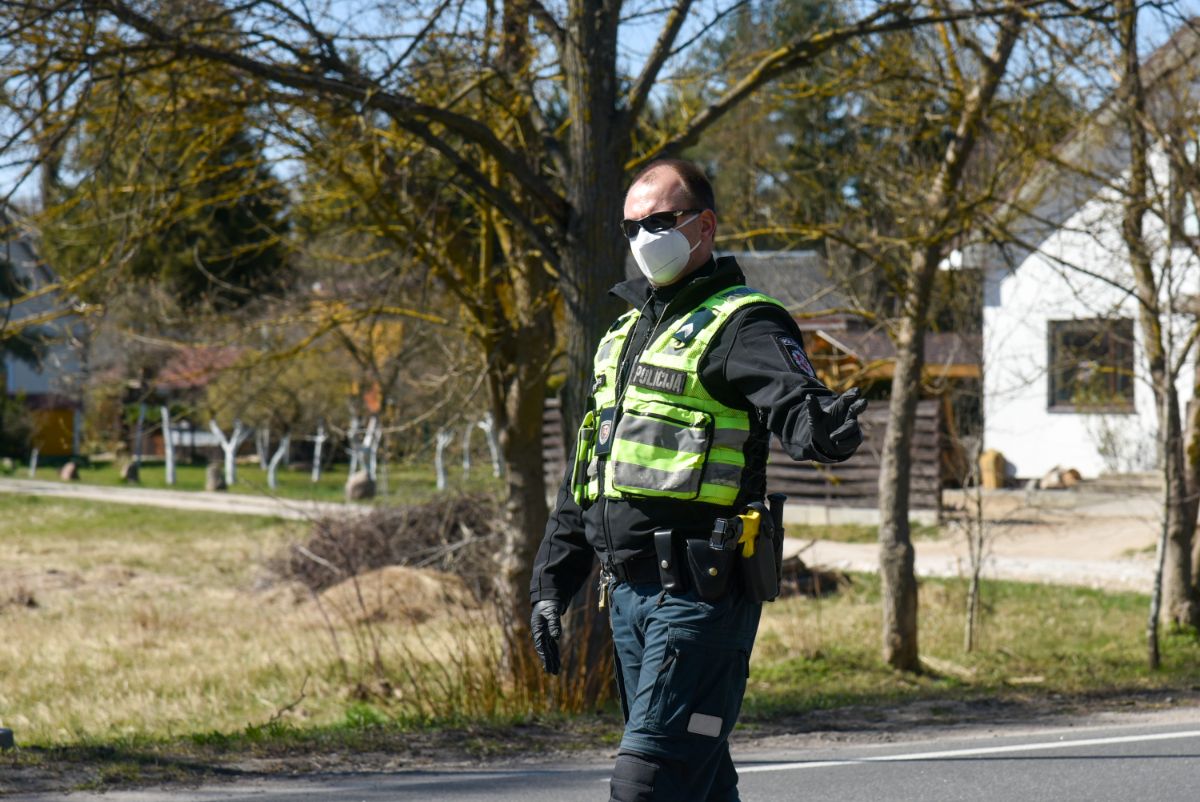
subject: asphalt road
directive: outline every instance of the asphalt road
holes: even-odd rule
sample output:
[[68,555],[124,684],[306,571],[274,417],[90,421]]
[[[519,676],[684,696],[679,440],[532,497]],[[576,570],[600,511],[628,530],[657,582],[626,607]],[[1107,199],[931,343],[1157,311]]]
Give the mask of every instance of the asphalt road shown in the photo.
[[[1111,725],[1038,730],[1014,734],[979,733],[972,736],[953,735],[907,743],[836,745],[813,749],[735,751],[744,802],[787,800],[880,800],[984,800],[991,802],[1062,800],[1165,802],[1196,799],[1200,765],[1200,710],[1174,715],[1169,724]],[[583,765],[545,765],[475,770],[407,771],[384,774],[265,778],[199,788],[69,795],[80,802],[218,802],[309,802],[332,799],[360,802],[391,800],[453,800],[457,802],[565,802],[606,799],[609,762]],[[37,796],[12,799],[47,800],[63,797]]]

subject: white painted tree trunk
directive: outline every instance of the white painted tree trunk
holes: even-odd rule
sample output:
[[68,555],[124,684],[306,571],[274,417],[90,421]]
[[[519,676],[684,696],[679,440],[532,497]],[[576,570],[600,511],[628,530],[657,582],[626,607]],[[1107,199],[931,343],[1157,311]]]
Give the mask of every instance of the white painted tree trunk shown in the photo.
[[490,453],[492,466],[492,472],[494,477],[500,477],[502,473],[502,464],[498,440],[495,429],[495,424],[493,416],[489,413],[484,419],[477,424],[484,432]]
[[263,426],[255,429],[255,440],[256,452],[260,469],[267,470],[270,458],[270,431],[269,426]]
[[281,440],[279,445],[276,451],[271,458],[268,465],[268,487],[273,490],[277,489],[277,469],[281,461],[286,457],[290,444],[290,434],[285,434]]
[[176,482],[176,465],[174,439],[169,409],[166,405],[160,407],[164,442],[165,466],[165,481],[167,486],[174,486]]
[[378,418],[372,417],[369,423],[367,434],[364,440],[363,446],[365,453],[364,457],[367,466],[368,476],[373,482],[377,481],[378,453],[382,437],[382,433]]
[[322,455],[323,445],[327,438],[323,422],[318,424],[317,434],[314,439],[314,452],[311,477],[312,484],[320,482],[322,471]]
[[358,469],[359,453],[357,446],[360,423],[358,418],[354,416],[351,420],[348,432],[348,446],[347,450],[350,457],[350,463],[348,472],[349,476],[353,476]]
[[29,464],[29,476],[31,479],[36,478],[36,474],[39,452],[38,448],[32,448]]
[[437,489],[442,490],[446,489],[447,482],[444,455],[445,448],[453,441],[454,437],[453,432],[442,429],[437,432],[436,439],[435,465]]
[[349,444],[348,449],[351,459],[349,474],[352,475],[359,470],[365,470],[372,481],[376,481],[379,445],[382,438],[382,431],[377,417],[373,416],[368,422],[367,427],[360,440],[358,436],[359,428],[358,418],[352,419],[348,434]]
[[467,424],[464,428],[462,439],[462,467],[464,478],[469,475],[471,464],[471,438],[474,428],[472,424]]
[[235,420],[233,432],[231,436],[227,438],[214,419],[210,424],[210,429],[217,438],[224,455],[225,482],[228,487],[232,487],[236,480],[236,455],[239,448],[254,430],[244,428],[240,420]]

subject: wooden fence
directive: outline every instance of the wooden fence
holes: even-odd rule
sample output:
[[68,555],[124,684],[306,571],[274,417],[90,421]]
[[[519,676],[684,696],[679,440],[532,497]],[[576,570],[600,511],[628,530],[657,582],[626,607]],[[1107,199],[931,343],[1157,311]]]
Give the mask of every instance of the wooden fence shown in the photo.
[[[865,439],[856,456],[844,463],[830,465],[793,461],[773,436],[767,472],[769,491],[788,494],[790,503],[836,507],[871,508],[878,506],[879,494],[880,453],[887,425],[887,402],[875,401],[860,420]],[[910,509],[939,511],[941,506],[942,403],[937,398],[918,402],[911,474]],[[555,492],[563,479],[565,448],[561,430],[561,416],[558,399],[547,400],[543,422],[543,456],[549,488]]]

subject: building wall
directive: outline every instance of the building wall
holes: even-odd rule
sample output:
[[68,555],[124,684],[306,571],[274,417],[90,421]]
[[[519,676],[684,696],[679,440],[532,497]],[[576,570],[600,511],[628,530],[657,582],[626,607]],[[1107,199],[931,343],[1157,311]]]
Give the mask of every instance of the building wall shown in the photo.
[[[1073,467],[1088,477],[1107,472],[1152,470],[1157,463],[1156,416],[1135,300],[1130,296],[1134,284],[1120,236],[1121,209],[1114,194],[1102,189],[1042,240],[1036,251],[1023,253],[1011,268],[994,258],[989,266],[984,305],[984,350],[985,448],[1001,450],[1020,477],[1039,477],[1054,466]],[[1134,366],[1136,376],[1132,414],[1049,411],[1049,321],[1112,316],[1133,318],[1135,335]],[[1158,245],[1157,259],[1172,259],[1174,275],[1185,275],[1173,287],[1176,297],[1197,292],[1196,266],[1183,267],[1184,252],[1171,252],[1161,225],[1148,218],[1148,236]],[[1193,369],[1190,363],[1181,373],[1178,389],[1182,404],[1192,397]],[[1176,341],[1180,341],[1191,322],[1180,316],[1174,323]]]
[[[32,446],[45,456],[68,456],[78,448],[78,435],[81,419],[79,398],[83,375],[80,341],[83,335],[83,325],[75,315],[65,315],[42,326],[52,338],[40,365],[32,366],[10,357],[4,357],[5,391],[9,396],[22,396],[30,406],[34,427]],[[55,280],[24,240],[0,242],[0,255],[10,262],[32,290],[42,288]],[[15,304],[11,312],[11,320],[16,321],[53,312],[62,301],[57,292],[48,294]]]

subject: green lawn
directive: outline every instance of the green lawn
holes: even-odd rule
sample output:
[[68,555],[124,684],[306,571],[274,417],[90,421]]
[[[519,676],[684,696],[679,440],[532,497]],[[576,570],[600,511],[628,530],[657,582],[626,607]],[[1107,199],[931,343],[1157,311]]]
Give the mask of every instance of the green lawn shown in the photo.
[[[324,471],[318,483],[312,483],[310,471],[297,471],[280,468],[277,472],[278,488],[273,490],[268,486],[267,473],[255,464],[238,465],[237,482],[230,490],[235,493],[274,496],[282,498],[327,501],[341,501],[345,499],[346,465],[336,465]],[[378,501],[417,503],[430,499],[437,493],[433,463],[403,462],[382,467]],[[204,491],[206,467],[202,465],[178,465],[176,484],[172,487],[167,486],[165,466],[160,462],[144,462],[141,468],[139,486],[154,489],[171,489],[185,491]],[[448,490],[500,491],[502,480],[491,477],[490,464],[479,460],[465,478],[459,465],[453,465],[447,470]],[[80,481],[87,484],[118,486],[123,485],[117,466],[111,463],[100,463],[80,469]],[[59,468],[44,466],[37,469],[35,478],[43,480],[57,480]],[[13,478],[29,478],[28,468],[19,468],[12,474]]]
[[880,587],[877,575],[853,575],[852,585],[825,599],[791,598],[766,606],[745,708],[752,718],[807,710],[931,698],[1028,697],[1144,691],[1159,688],[1192,689],[1200,679],[1200,641],[1190,632],[1163,636],[1163,667],[1155,674],[1146,668],[1145,621],[1149,603],[1147,595],[1014,582],[984,582],[982,595],[983,611],[977,650],[967,654],[963,646],[967,582],[960,580],[921,580],[920,589],[919,649],[930,670],[919,676],[895,672],[880,662]]

